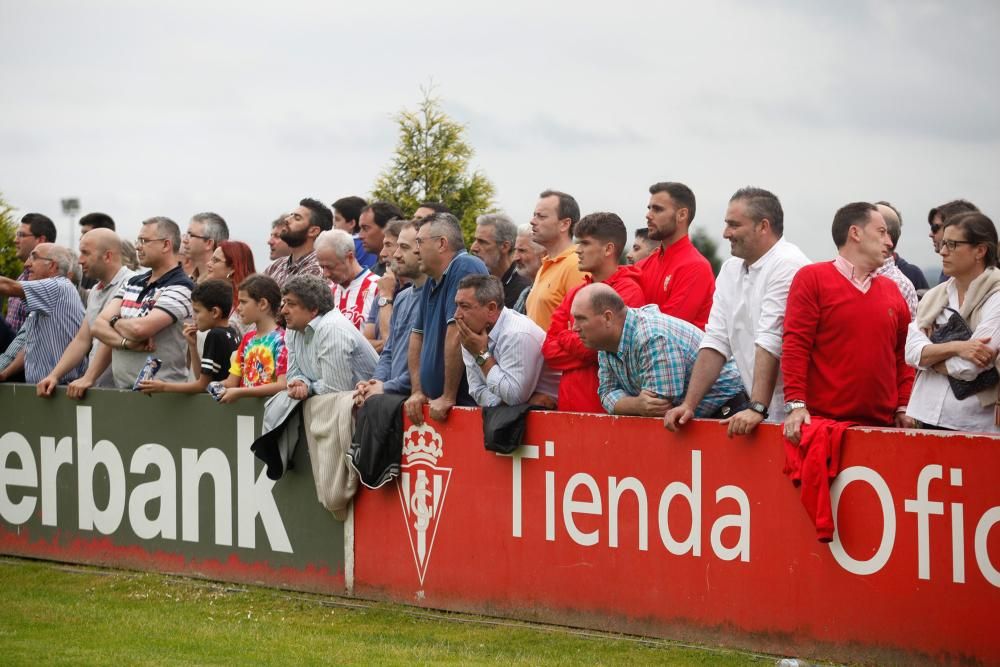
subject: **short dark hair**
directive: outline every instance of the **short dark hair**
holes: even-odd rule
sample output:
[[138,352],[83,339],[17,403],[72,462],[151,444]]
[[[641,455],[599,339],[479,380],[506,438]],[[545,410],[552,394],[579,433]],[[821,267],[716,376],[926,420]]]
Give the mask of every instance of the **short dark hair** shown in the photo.
[[332,292],[327,281],[315,275],[308,274],[294,276],[286,282],[282,288],[282,295],[293,294],[301,300],[303,306],[308,310],[315,310],[321,315],[325,314],[334,308],[334,302]]
[[776,237],[781,238],[783,234],[783,210],[779,198],[769,191],[758,187],[749,186],[738,189],[730,199],[730,203],[737,201],[744,201],[746,214],[755,224],[759,224],[766,218],[769,222],[772,230]]
[[255,273],[246,277],[240,284],[238,288],[239,291],[245,291],[249,297],[255,301],[266,298],[272,314],[276,319],[279,315],[281,302],[281,290],[277,282],[269,276]]
[[299,203],[300,206],[307,208],[310,212],[310,226],[317,226],[323,231],[327,231],[333,228],[333,215],[330,209],[321,202],[315,199],[309,198],[304,198]]
[[689,214],[688,219],[689,224],[694,221],[696,210],[696,199],[692,190],[687,186],[682,183],[676,182],[658,182],[649,187],[649,192],[651,195],[663,192],[667,194],[683,208],[687,209]]
[[960,213],[969,212],[979,212],[980,210],[975,204],[964,199],[956,199],[936,207],[930,209],[928,216],[928,223],[932,224],[935,217],[939,214],[943,224],[951,217]]
[[978,211],[973,212],[968,211],[953,215],[943,223],[943,227],[957,227],[963,231],[967,241],[977,244],[984,244],[988,248],[983,262],[986,267],[997,267],[998,253],[998,235],[994,224],[990,218]]
[[457,289],[474,289],[476,301],[481,305],[485,305],[491,301],[495,302],[499,309],[503,309],[505,302],[504,291],[502,281],[497,277],[490,274],[468,274],[459,281]]
[[623,221],[617,214],[609,212],[596,212],[587,215],[580,219],[576,226],[575,236],[578,238],[591,237],[596,239],[603,243],[612,243],[615,248],[616,257],[621,255],[628,241],[627,230]]
[[846,244],[850,227],[854,226],[865,227],[870,221],[872,211],[877,212],[875,205],[868,202],[853,202],[842,207],[836,212],[832,226],[832,236],[837,249],[841,248]]
[[366,200],[358,196],[348,196],[339,199],[332,203],[332,208],[339,213],[348,221],[354,223],[353,230],[354,234],[358,231],[359,225],[358,221],[362,210],[367,204]]
[[567,193],[551,189],[547,189],[539,194],[539,198],[542,199],[553,196],[558,198],[557,216],[561,219],[569,218],[571,222],[569,233],[571,238],[574,234],[574,229],[581,216],[580,212],[580,208],[575,198]]
[[452,210],[448,206],[441,202],[429,201],[425,201],[420,204],[417,208],[428,208],[437,213],[452,213]]
[[31,234],[37,237],[44,237],[48,243],[52,243],[56,242],[57,230],[52,220],[43,214],[37,213],[28,213],[23,216],[20,223],[29,225]]
[[212,279],[197,283],[191,293],[191,302],[197,302],[207,309],[219,308],[223,317],[228,317],[233,310],[233,293],[232,286],[228,281]]
[[649,232],[648,228],[640,228],[635,231],[635,235],[637,239],[642,239],[648,241]]
[[384,228],[389,221],[393,219],[405,219],[405,216],[398,206],[390,202],[378,201],[364,206],[359,214],[368,211],[372,211],[374,223],[380,228]]
[[114,220],[107,214],[99,212],[92,212],[81,217],[78,224],[82,227],[87,225],[93,229],[103,228],[112,230],[116,229]]

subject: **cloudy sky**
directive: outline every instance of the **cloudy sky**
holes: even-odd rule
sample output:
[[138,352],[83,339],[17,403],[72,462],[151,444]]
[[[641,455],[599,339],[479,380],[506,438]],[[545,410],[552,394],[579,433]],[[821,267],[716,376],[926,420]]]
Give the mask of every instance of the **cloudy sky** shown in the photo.
[[0,0],[0,191],[19,211],[44,211],[69,229],[58,204],[62,197],[79,196],[83,211],[109,212],[130,236],[149,215],[168,215],[183,225],[195,211],[216,210],[229,221],[234,236],[251,242],[262,264],[270,220],[308,195],[330,202],[346,194],[366,195],[395,146],[394,112],[416,105],[422,87],[432,83],[447,112],[467,125],[475,163],[497,186],[497,206],[526,223],[539,191],[550,186],[575,194],[584,212],[614,210],[633,228],[643,225],[648,185],[659,180],[683,180],[699,197],[696,223],[720,239],[727,198],[741,185],[756,184],[778,193],[786,212],[786,236],[817,260],[833,256],[829,227],[836,208],[849,201],[888,199],[904,212],[902,255],[925,266],[937,263],[925,234],[927,209],[952,198],[968,197],[996,220],[1000,211],[1000,4],[993,2],[688,2],[507,2],[486,7],[476,2],[121,2],[94,0],[84,3]]

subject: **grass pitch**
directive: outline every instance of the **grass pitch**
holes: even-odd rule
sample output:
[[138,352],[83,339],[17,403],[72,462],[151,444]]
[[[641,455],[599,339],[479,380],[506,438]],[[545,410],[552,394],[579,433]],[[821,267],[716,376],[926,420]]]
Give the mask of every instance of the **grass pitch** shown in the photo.
[[625,664],[735,665],[772,664],[775,658],[681,646],[665,642],[415,609],[408,607],[201,581],[157,574],[116,571],[23,560],[0,558],[0,653],[3,665],[103,665],[112,664],[147,665],[426,664],[430,663]]

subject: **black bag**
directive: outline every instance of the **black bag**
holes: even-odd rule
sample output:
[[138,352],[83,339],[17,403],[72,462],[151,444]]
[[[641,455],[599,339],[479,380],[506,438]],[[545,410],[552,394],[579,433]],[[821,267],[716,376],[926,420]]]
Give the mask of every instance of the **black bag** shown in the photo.
[[[967,381],[948,376],[948,380],[952,390],[957,399],[962,400],[983,390],[994,386],[1000,383],[1000,375],[995,365],[981,373],[973,380]],[[973,332],[958,312],[951,308],[946,308],[953,313],[946,323],[933,331],[929,337],[932,343],[943,343],[955,341],[966,341],[971,339]]]

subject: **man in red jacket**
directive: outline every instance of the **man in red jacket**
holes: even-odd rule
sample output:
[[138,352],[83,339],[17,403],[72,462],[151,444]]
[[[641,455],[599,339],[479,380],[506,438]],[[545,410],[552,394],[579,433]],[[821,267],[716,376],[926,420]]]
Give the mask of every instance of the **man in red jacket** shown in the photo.
[[584,283],[572,289],[554,312],[542,349],[543,356],[550,367],[562,371],[558,395],[558,410],[565,411],[605,413],[598,392],[598,352],[583,345],[578,334],[572,330],[574,323],[571,313],[572,302],[580,289],[595,282],[605,282],[618,293],[628,307],[640,307],[645,303],[636,268],[628,265],[620,266],[619,260],[628,240],[627,230],[621,218],[614,213],[598,212],[583,217],[576,225],[576,253],[579,259],[579,270],[591,273],[584,278]]
[[688,236],[689,227],[695,217],[696,203],[694,193],[684,183],[664,182],[651,185],[647,216],[648,238],[661,244],[650,256],[636,264],[641,273],[640,281],[647,304],[657,304],[661,312],[689,322],[704,330],[710,313],[715,282],[710,262],[693,246]]
[[803,424],[810,424],[810,415],[877,426],[913,427],[913,422],[905,413],[915,373],[905,362],[904,353],[910,310],[895,284],[887,278],[874,274],[893,248],[884,218],[871,203],[851,203],[838,210],[831,230],[839,254],[834,260],[801,267],[791,284],[787,302],[783,337],[781,367],[784,376],[785,434],[793,443],[799,443]]

